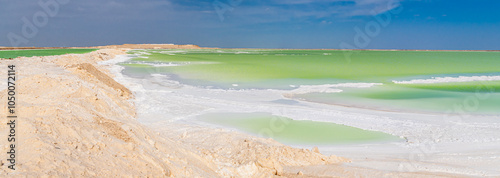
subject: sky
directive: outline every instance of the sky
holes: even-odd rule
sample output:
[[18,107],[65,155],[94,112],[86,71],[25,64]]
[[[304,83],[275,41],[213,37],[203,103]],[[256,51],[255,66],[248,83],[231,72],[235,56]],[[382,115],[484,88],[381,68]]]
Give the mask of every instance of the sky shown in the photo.
[[13,0],[0,0],[0,46],[92,46],[131,43],[155,43],[194,44],[205,47],[238,48],[287,48],[310,49],[419,49],[442,50],[500,50],[500,1],[496,0],[377,0],[204,0],[197,1],[189,0]]

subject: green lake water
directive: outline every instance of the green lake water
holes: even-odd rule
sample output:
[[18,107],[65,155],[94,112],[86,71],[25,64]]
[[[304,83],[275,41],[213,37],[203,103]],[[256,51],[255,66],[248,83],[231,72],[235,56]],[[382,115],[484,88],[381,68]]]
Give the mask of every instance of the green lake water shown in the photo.
[[169,67],[161,68],[166,72],[172,72],[187,80],[201,80],[221,83],[252,82],[281,79],[305,79],[309,80],[328,79],[386,83],[395,78],[428,75],[454,74],[461,73],[491,73],[500,72],[500,52],[435,52],[413,51],[360,51],[352,53],[349,58],[345,58],[348,52],[328,50],[185,50],[181,52],[173,50],[145,50],[151,55],[143,55],[149,58],[136,58],[132,60],[154,63],[163,62],[186,63],[194,63],[190,65],[184,65],[173,68]]
[[[247,89],[281,89],[290,90],[297,86],[304,85],[316,85],[346,83],[380,83],[384,86],[358,89],[342,88],[342,93],[309,93],[293,96],[307,101],[331,104],[337,104],[380,109],[429,111],[445,113],[459,105],[475,105],[471,110],[469,106],[470,113],[500,114],[497,108],[500,106],[500,81],[463,82],[424,84],[394,84],[392,80],[400,80],[423,79],[435,77],[484,76],[500,76],[500,52],[466,52],[434,51],[360,51],[352,52],[329,50],[226,50],[138,50],[130,52],[147,58],[138,57],[126,64],[128,73],[144,74],[149,73],[157,73],[170,74],[172,78],[186,84],[198,86],[213,86],[222,88]],[[172,66],[166,66],[161,64],[172,64]]]
[[500,114],[500,93],[493,88],[487,88],[479,87],[469,88],[468,86],[464,88],[458,87],[450,87],[451,84],[439,85],[441,84],[433,84],[425,87],[423,85],[407,87],[409,86],[389,85],[377,86],[367,89],[352,89],[339,93],[311,93],[295,95],[292,98],[313,102],[371,109],[390,111],[415,112],[422,113],[440,113],[449,115],[468,114],[481,114],[496,115]]
[[365,143],[370,142],[393,141],[403,140],[398,137],[380,132],[370,131],[364,130],[357,128],[332,123],[303,120],[294,120],[284,117],[272,116],[274,115],[263,113],[218,113],[214,114],[209,114],[198,117],[201,121],[209,123],[238,129],[238,130],[266,138],[272,138],[282,143],[291,144],[305,144],[316,145],[339,144]]
[[[379,83],[372,87],[361,88],[337,87],[342,92],[330,93],[315,91],[298,93],[285,96],[291,99],[317,103],[395,112],[428,113],[447,115],[473,114],[500,115],[500,80],[435,83],[398,83],[393,81],[403,81],[422,80],[449,77],[500,77],[500,52],[401,51],[356,51],[316,50],[210,50],[203,50],[134,50],[129,53],[135,57],[131,60],[121,64],[125,67],[124,73],[136,77],[143,78],[152,74],[163,74],[183,84],[201,87],[235,90],[260,89],[261,90],[278,89],[284,93],[291,92],[303,85],[326,85],[352,83]],[[290,143],[297,142],[318,144],[391,139],[390,135],[329,123],[293,120],[281,118],[289,123],[283,130],[270,136],[279,141]],[[256,134],[266,129],[276,116],[250,116],[242,115],[226,116],[205,118],[205,122],[236,128],[243,131]]]
[[67,54],[80,54],[87,53],[98,50],[96,49],[39,49],[35,50],[6,50],[4,51],[0,50],[0,58],[8,59],[9,58],[15,58],[23,56],[23,57],[44,56],[60,55]]

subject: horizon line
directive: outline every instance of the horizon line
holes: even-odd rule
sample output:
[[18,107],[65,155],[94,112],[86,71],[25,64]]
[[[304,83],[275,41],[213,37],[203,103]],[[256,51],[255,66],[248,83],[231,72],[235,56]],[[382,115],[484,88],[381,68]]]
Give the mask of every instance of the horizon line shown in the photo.
[[[123,44],[121,45],[105,45],[97,46],[75,47],[34,47],[36,46],[28,47],[12,47],[0,46],[0,50],[18,50],[41,49],[64,49],[87,48],[106,48],[113,47],[118,48],[119,46],[130,45],[157,45],[180,46],[195,46],[199,48],[192,48],[195,49],[240,49],[261,50],[323,50],[346,51],[441,51],[446,52],[444,51],[468,52],[466,51],[475,52],[500,52],[500,48],[499,50],[450,50],[428,49],[375,49],[377,48],[371,49],[346,49],[324,48],[251,48],[253,47],[247,48],[232,48],[210,47],[201,47],[197,45],[191,44]],[[134,49],[149,49],[147,48],[131,48]],[[162,49],[177,49],[175,48],[159,48]]]

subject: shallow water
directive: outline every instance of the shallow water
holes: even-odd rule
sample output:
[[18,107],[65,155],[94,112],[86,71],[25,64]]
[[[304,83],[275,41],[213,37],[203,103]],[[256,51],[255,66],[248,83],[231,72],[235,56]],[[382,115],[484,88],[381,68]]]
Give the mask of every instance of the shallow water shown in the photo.
[[[429,111],[446,113],[457,104],[464,103],[472,97],[476,97],[472,102],[474,108],[469,112],[484,114],[500,114],[494,109],[500,106],[500,82],[496,80],[490,81],[479,81],[457,82],[455,81],[466,80],[459,77],[497,77],[500,71],[500,52],[433,52],[411,51],[359,51],[346,58],[346,52],[327,50],[138,50],[131,52],[139,56],[126,64],[127,68],[124,72],[141,76],[157,73],[168,75],[170,79],[176,80],[188,85],[211,88],[234,89],[269,89],[292,90],[299,88],[303,85],[321,85],[349,83],[378,83],[384,85],[370,88],[356,89],[360,87],[329,87],[313,90],[308,93],[293,96],[290,98],[300,98],[307,101],[334,104],[340,104],[353,101],[356,106],[372,108],[376,105],[381,108],[392,109],[406,109],[412,111]],[[344,92],[338,93],[329,93],[321,92],[332,88],[338,88]],[[436,83],[410,83],[419,80],[429,80],[436,79]],[[477,98],[476,95],[487,96]],[[477,106],[477,102],[481,102],[481,106]],[[394,84],[402,81],[407,83]]]
[[364,90],[351,90],[338,93],[312,93],[295,95],[290,98],[313,102],[363,108],[387,111],[427,113],[458,114],[471,114],[494,115],[498,115],[500,106],[500,93],[486,93],[464,92],[449,91],[433,90],[384,86],[379,88],[377,87],[373,88],[368,91]]
[[342,144],[364,143],[388,141],[399,141],[403,140],[398,137],[380,132],[370,131],[364,130],[357,128],[332,123],[303,120],[293,120],[289,118],[272,115],[268,113],[214,113],[200,116],[197,118],[201,121],[213,124],[234,128],[241,131],[267,138],[272,138],[282,143],[289,144],[321,145]]
[[347,58],[346,52],[327,50],[206,50],[165,51],[146,50],[134,52],[139,55],[147,56],[147,58],[138,58],[132,59],[137,63],[149,63],[168,62],[191,64],[172,68],[161,68],[159,71],[172,72],[187,80],[193,79],[211,81],[223,84],[231,84],[237,82],[252,82],[281,79],[304,79],[308,80],[325,79],[350,80],[381,83],[387,83],[396,78],[416,76],[467,74],[471,73],[492,75],[491,73],[499,72],[498,66],[500,61],[496,60],[500,57],[500,52],[425,52],[403,51],[361,51],[355,52]]
[[22,57],[45,56],[59,55],[70,54],[80,54],[92,52],[98,50],[96,49],[35,49],[31,50],[0,50],[0,58],[6,58],[4,59]]

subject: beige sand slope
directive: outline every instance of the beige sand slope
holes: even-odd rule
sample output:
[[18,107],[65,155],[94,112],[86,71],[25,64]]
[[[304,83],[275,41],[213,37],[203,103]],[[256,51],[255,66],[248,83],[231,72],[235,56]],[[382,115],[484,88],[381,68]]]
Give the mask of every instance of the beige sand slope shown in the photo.
[[6,101],[6,82],[2,82],[0,94],[0,117],[2,121],[0,125],[0,177],[50,176],[59,177],[217,177],[265,177],[280,176],[295,177],[300,170],[305,176],[338,176],[342,177],[363,176],[427,176],[427,174],[386,172],[346,166],[341,164],[349,160],[339,157],[322,155],[316,150],[296,149],[273,141],[236,133],[186,125],[177,127],[183,127],[190,132],[169,132],[168,128],[156,128],[157,132],[138,123],[135,119],[135,108],[130,99],[134,97],[132,92],[114,80],[106,68],[97,64],[97,62],[114,58],[117,54],[125,54],[125,50],[117,49],[104,49],[86,54],[26,58],[22,57],[12,60],[0,60],[1,81],[7,81],[7,65],[13,64],[17,65],[17,94],[18,116],[16,130],[16,171],[7,169],[8,133]]
[[208,48],[204,48],[197,46],[199,45],[186,45],[166,44],[124,44],[122,45],[118,45],[98,46],[94,48],[104,49],[108,48],[115,49],[123,48],[138,49],[206,49]]

